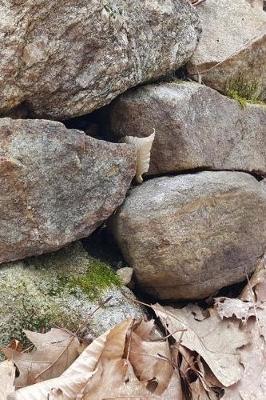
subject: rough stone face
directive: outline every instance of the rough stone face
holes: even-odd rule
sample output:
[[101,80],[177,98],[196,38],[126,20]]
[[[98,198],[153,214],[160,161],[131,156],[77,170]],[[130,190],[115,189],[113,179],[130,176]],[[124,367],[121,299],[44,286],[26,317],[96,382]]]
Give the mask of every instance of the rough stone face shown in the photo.
[[128,135],[143,137],[148,136],[155,128],[156,134],[152,150],[149,174],[156,174],[202,168],[239,170],[256,172],[266,175],[266,106],[248,104],[243,108],[237,101],[227,98],[209,87],[195,83],[183,82],[181,83],[164,83],[153,85],[148,85],[127,92],[114,101],[109,110],[109,117],[112,134],[118,138]]
[[197,7],[202,23],[203,30],[199,45],[197,49],[189,63],[188,72],[193,79],[198,80],[199,75],[205,84],[223,92],[227,91],[227,85],[233,80],[238,79],[239,75],[248,83],[257,81],[258,85],[258,89],[261,93],[263,98],[266,98],[266,13],[258,7],[252,5],[246,0],[221,0],[218,2],[215,0],[208,0]]
[[40,120],[14,120],[6,118],[0,120],[0,262],[10,261],[55,250],[74,240],[87,236],[109,216],[122,203],[135,171],[135,149],[124,144],[113,144],[91,138],[76,130],[67,130],[62,123]]
[[257,260],[266,250],[266,195],[265,186],[261,184],[251,175],[240,172],[203,172],[201,173],[158,178],[146,182],[140,186],[133,189],[113,221],[113,231],[125,258],[134,271],[141,287],[148,293],[159,299],[175,300],[180,299],[199,299],[215,293],[219,288],[244,280],[247,274],[254,270]]
[[[142,309],[133,302],[134,296],[128,288],[116,285],[117,278],[114,272],[108,266],[89,256],[80,243],[75,243],[66,248],[55,253],[28,259],[22,262],[17,262],[2,265],[0,271],[0,347],[5,346],[12,338],[23,339],[22,330],[27,329],[38,331],[58,326],[76,331],[79,326],[88,321],[87,329],[82,333],[93,338],[98,336],[118,323],[130,316],[137,317],[144,315]],[[94,314],[92,319],[88,319],[89,315],[103,302],[111,296],[113,297]]]
[[0,112],[4,113],[22,103],[36,115],[58,119],[67,118],[88,113],[108,103],[115,97],[129,88],[148,80],[156,78],[176,69],[188,60],[195,49],[199,34],[199,21],[196,11],[187,0],[154,0],[145,2],[141,0],[49,0],[30,0],[24,1],[6,0],[0,7]]

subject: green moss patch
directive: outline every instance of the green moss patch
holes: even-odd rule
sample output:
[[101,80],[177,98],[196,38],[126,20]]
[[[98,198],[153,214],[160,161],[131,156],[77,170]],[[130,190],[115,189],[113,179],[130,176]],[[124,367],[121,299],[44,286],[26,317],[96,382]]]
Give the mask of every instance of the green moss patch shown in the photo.
[[89,267],[85,275],[74,276],[69,279],[68,285],[71,289],[79,288],[87,295],[90,300],[93,300],[99,298],[103,291],[107,289],[112,286],[121,286],[121,282],[118,276],[109,266],[104,263],[100,261],[95,259],[91,259]]
[[226,92],[227,96],[237,101],[242,108],[248,104],[266,104],[260,99],[261,89],[259,82],[254,80],[255,81],[248,81],[242,76],[238,76],[238,77],[230,80],[227,84]]

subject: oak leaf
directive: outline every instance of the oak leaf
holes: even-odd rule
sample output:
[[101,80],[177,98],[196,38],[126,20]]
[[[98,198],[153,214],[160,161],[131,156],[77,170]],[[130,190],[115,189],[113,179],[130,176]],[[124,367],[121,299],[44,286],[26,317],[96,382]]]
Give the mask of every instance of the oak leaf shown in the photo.
[[17,388],[19,388],[45,380],[60,376],[72,362],[76,359],[79,354],[80,346],[79,340],[73,335],[61,329],[52,329],[48,332],[43,334],[24,330],[25,334],[35,347],[33,351],[29,352],[23,352],[19,351],[13,347],[9,347],[2,349],[2,350],[8,360],[13,360],[19,371],[19,376],[15,382]]
[[[226,320],[221,320],[215,312],[211,309],[209,317],[202,320],[195,319],[191,308],[175,309],[171,307],[163,307],[157,304],[152,307],[156,314],[160,319],[162,323],[167,330],[181,346],[185,347],[199,354],[209,367],[215,376],[223,386],[227,387],[239,381],[243,373],[243,369],[240,363],[240,357],[237,349],[250,342],[248,333],[239,329],[239,323],[234,321]],[[186,330],[180,333],[177,330]]]

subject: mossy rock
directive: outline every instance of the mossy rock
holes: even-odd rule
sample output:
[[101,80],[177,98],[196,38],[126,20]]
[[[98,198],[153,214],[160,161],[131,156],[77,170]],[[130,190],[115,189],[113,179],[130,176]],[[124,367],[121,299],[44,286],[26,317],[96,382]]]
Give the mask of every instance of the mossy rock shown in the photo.
[[[23,341],[23,328],[38,331],[43,331],[56,326],[60,326],[74,331],[84,322],[97,306],[111,296],[113,297],[94,314],[88,325],[88,332],[95,337],[130,315],[142,315],[142,309],[129,299],[134,297],[132,293],[121,285],[119,278],[110,266],[88,255],[81,243],[77,242],[55,253],[32,258],[17,262],[1,265],[0,270],[0,346],[5,346],[13,337]],[[126,292],[127,298],[122,294]]]

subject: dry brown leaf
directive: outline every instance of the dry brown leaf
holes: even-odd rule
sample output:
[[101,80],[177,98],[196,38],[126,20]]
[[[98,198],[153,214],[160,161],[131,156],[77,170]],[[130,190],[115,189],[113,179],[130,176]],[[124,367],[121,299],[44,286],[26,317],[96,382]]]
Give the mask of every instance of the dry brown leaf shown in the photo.
[[11,361],[7,360],[1,363],[0,364],[0,400],[7,400],[7,396],[13,393],[14,393],[15,388],[14,383],[15,377],[15,373],[16,369],[14,363]]
[[228,318],[235,317],[245,323],[247,322],[248,318],[252,316],[256,316],[256,308],[254,306],[254,302],[250,301],[245,302],[241,300],[236,298],[231,298],[221,297],[215,299],[215,305],[218,315],[222,318]]
[[155,136],[155,129],[152,134],[147,137],[141,137],[141,138],[133,136],[127,136],[124,138],[124,142],[129,144],[133,144],[136,147],[137,153],[136,178],[136,179],[138,183],[142,183],[143,181],[142,175],[147,172],[148,172],[150,163],[150,158],[151,150]]
[[[127,400],[184,400],[183,396],[179,377],[177,374],[173,374],[170,382],[168,387],[165,392],[161,395],[156,395],[147,390],[145,386],[139,382],[135,375],[131,365],[128,361],[125,370],[125,375],[123,381],[120,381],[119,385],[117,380],[115,385],[111,384],[106,388],[102,388],[105,393],[104,398],[94,394],[90,396],[86,395],[82,400],[116,400],[120,399]],[[122,366],[118,366],[118,371],[111,370],[115,376],[119,376],[119,368]],[[102,384],[102,380],[99,380],[99,384],[105,386],[106,383]]]
[[266,302],[266,253],[263,258],[259,261],[258,265],[250,280],[243,290],[240,296],[241,299],[244,300],[249,301]]
[[85,400],[88,399],[92,400],[95,399],[99,400],[104,399],[110,395],[110,388],[114,394],[125,382],[128,369],[128,363],[124,356],[125,356],[125,352],[126,340],[131,330],[134,320],[130,319],[123,322],[113,328],[107,336],[106,342],[97,366],[97,371],[93,377],[89,380],[87,384],[82,390],[79,396],[82,394]]
[[29,353],[24,353],[10,347],[6,348],[2,350],[7,359],[13,360],[17,367],[20,374],[15,383],[17,388],[23,387],[38,382],[60,376],[77,357],[79,353],[80,346],[79,341],[75,336],[61,329],[51,329],[50,331],[44,334],[29,331],[25,331],[25,333],[28,338],[34,345],[35,349]]
[[260,336],[254,321],[248,321],[248,323],[253,325],[252,331],[253,329],[252,343],[240,350],[241,358],[244,368],[244,373],[242,379],[234,385],[225,389],[225,393],[221,400],[265,400],[266,396],[266,355],[265,340]]
[[162,341],[160,337],[152,341],[144,340],[135,332],[140,332],[137,328],[136,331],[132,332],[129,351],[129,360],[138,379],[149,387],[152,385],[154,388],[153,393],[161,395],[168,386],[173,373],[173,368],[171,360],[171,355],[169,345],[167,341]]
[[16,391],[16,396],[15,400],[47,400],[48,395],[53,388],[60,389],[64,392],[64,400],[76,400],[78,395],[85,386],[89,380],[89,379],[93,377],[97,370],[96,368],[105,345],[106,339],[110,331],[108,331],[92,342],[73,363],[60,377],[41,382],[34,385],[23,388]]
[[214,391],[207,391],[201,379],[199,378],[190,384],[191,396],[191,400],[218,400],[219,398]]
[[[210,312],[210,317],[200,321],[195,319],[191,307],[188,309],[185,307],[181,309],[175,309],[171,307],[163,307],[157,304],[152,307],[156,314],[160,319],[165,328],[170,332],[177,342],[181,341],[181,345],[189,349],[198,353],[210,368],[213,373],[222,385],[227,387],[237,382],[242,377],[243,369],[240,363],[240,358],[237,349],[249,342],[249,333],[239,330],[239,323],[228,320],[221,320],[215,312]],[[177,332],[178,329],[187,329],[183,332]]]

